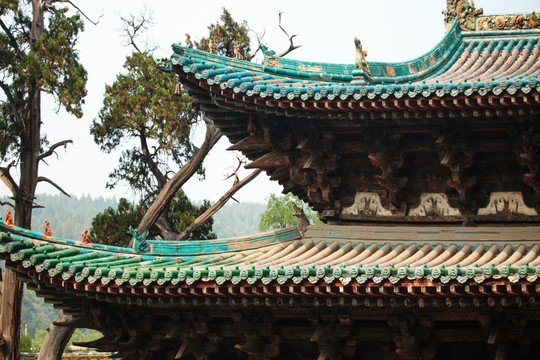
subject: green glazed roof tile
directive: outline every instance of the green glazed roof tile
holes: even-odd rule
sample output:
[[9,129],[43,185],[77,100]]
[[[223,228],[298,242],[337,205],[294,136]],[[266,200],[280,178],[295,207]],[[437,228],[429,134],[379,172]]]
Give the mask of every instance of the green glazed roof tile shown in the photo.
[[[361,284],[389,282],[397,285],[400,281],[421,280],[434,281],[446,284],[452,281],[481,283],[487,279],[506,278],[512,281],[537,281],[540,270],[540,228],[510,229],[477,228],[470,231],[464,231],[457,228],[425,228],[416,230],[400,228],[384,229],[377,227],[338,227],[334,228],[311,226],[303,240],[279,242],[261,247],[262,251],[251,248],[245,251],[217,252],[216,256],[208,256],[209,252],[191,256],[186,262],[180,253],[174,260],[164,260],[158,256],[146,255],[145,258],[129,253],[113,255],[102,254],[100,247],[90,246],[84,254],[68,242],[63,246],[56,240],[54,246],[45,241],[25,237],[25,232],[16,232],[10,236],[2,233],[1,244],[6,246],[2,257],[7,257],[14,263],[24,263],[27,268],[42,266],[50,277],[60,277],[65,281],[86,282],[93,284],[111,285],[111,280],[117,286],[194,286],[201,282],[213,282],[217,285],[239,286],[243,283],[268,285],[301,284],[304,280],[312,284],[337,284],[354,282]],[[447,243],[448,237],[438,238],[441,234],[459,235],[465,239],[451,241],[452,246]],[[48,256],[47,261],[33,263],[28,260],[40,256]],[[311,242],[319,245],[313,246],[303,246]],[[45,254],[48,249],[56,251]]]
[[397,63],[368,62],[371,72],[370,77],[350,64],[332,64],[300,61],[270,56],[266,56],[262,64],[256,64],[242,60],[233,59],[174,44],[171,61],[158,63],[163,69],[174,70],[182,76],[192,75],[199,80],[233,93],[243,93],[249,97],[272,98],[278,100],[345,100],[350,97],[358,101],[365,97],[369,99],[420,95],[425,97],[449,95],[453,97],[460,95],[470,96],[476,94],[483,96],[505,92],[512,94],[519,91],[526,93],[532,90],[540,91],[537,78],[540,74],[538,50],[530,51],[540,47],[540,29],[513,31],[461,31],[456,21],[441,41],[428,53],[410,61]]

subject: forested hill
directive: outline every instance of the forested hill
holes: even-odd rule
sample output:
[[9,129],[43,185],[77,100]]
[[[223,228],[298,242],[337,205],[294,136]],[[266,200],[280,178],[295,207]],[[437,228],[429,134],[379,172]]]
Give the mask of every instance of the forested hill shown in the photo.
[[[95,198],[88,196],[77,197],[73,196],[69,198],[63,195],[50,195],[43,194],[37,195],[36,204],[44,207],[33,210],[32,230],[42,232],[45,219],[50,222],[53,235],[64,238],[78,240],[84,228],[90,228],[93,216],[109,207],[117,208],[117,199],[109,199],[101,197]],[[255,203],[240,203],[230,202],[214,215],[214,231],[219,238],[226,238],[254,234],[260,232],[257,228],[260,220],[260,216],[265,208],[265,204]],[[0,217],[5,217],[6,206],[1,206],[0,211]],[[5,198],[1,201],[10,201]]]
[[[32,230],[42,232],[44,221],[47,220],[50,222],[53,235],[64,238],[77,240],[81,237],[81,233],[85,227],[90,227],[93,217],[99,212],[110,206],[116,207],[117,201],[115,198],[109,199],[101,197],[95,198],[88,196],[77,197],[73,196],[70,198],[64,195],[54,195],[40,194],[36,196],[35,204],[43,208],[37,208],[33,210],[32,223]],[[5,217],[6,206],[0,207],[0,217]],[[1,201],[11,201],[5,198]]]
[[213,228],[219,239],[220,238],[227,238],[239,236],[248,235],[259,233],[258,227],[262,212],[266,209],[266,204],[256,203],[242,203],[230,202],[221,209],[213,216],[214,220]]

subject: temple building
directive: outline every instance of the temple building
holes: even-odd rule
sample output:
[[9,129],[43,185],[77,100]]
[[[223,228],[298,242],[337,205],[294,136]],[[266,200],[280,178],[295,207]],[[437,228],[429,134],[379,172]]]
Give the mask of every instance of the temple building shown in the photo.
[[32,231],[1,224],[0,255],[36,293],[74,317],[68,326],[98,329],[104,337],[86,345],[128,359],[536,359],[540,349],[540,124],[540,16],[535,14],[486,15],[466,0],[448,0],[445,15],[447,33],[429,53],[404,63],[366,62],[360,40],[356,40],[357,59],[349,65],[297,61],[279,57],[265,47],[262,64],[221,56],[174,43],[172,56],[158,63],[163,70],[175,73],[198,106],[231,141],[231,150],[240,150],[250,161],[246,168],[262,169],[288,193],[296,194],[318,212],[325,225],[302,225],[241,238],[182,242],[151,240],[136,232],[134,248],[122,248],[47,237]]

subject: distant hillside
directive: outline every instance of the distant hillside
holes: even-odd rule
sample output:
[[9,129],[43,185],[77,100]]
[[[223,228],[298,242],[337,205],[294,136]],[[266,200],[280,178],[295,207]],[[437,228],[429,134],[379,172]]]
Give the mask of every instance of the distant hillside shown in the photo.
[[[36,203],[44,208],[34,209],[33,213],[32,230],[42,232],[45,219],[50,222],[53,235],[64,238],[77,240],[81,237],[81,233],[85,227],[89,228],[95,215],[109,207],[117,208],[117,199],[93,198],[86,196],[69,198],[63,195],[53,195],[41,194],[37,196]],[[261,213],[265,210],[266,206],[259,203],[242,203],[230,202],[214,215],[214,232],[221,238],[226,238],[254,234],[259,232],[258,227]],[[0,211],[0,217],[4,217],[7,206],[1,206]],[[9,199],[1,199],[6,201]]]
[[[39,232],[43,231],[43,225],[45,220],[49,220],[53,235],[64,238],[77,240],[81,237],[81,233],[85,227],[90,227],[93,217],[98,213],[110,206],[116,207],[117,201],[115,198],[109,199],[101,197],[93,198],[88,196],[76,197],[74,196],[70,198],[63,195],[56,195],[38,194],[36,197],[36,204],[43,207],[34,209],[32,219],[32,229]],[[0,217],[5,217],[6,205],[0,208]],[[4,201],[9,201],[9,199],[1,199]]]
[[259,233],[258,227],[262,213],[266,208],[266,204],[256,203],[240,203],[230,202],[214,215],[214,223],[213,227],[214,231],[218,236],[218,238],[228,238]]

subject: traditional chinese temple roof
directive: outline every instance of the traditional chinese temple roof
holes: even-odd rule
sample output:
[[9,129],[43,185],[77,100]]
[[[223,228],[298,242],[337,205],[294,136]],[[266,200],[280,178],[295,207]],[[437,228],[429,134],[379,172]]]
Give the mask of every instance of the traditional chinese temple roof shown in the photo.
[[[211,101],[217,107],[250,109],[264,107],[267,112],[301,111],[314,116],[321,110],[340,113],[401,110],[438,110],[442,108],[471,109],[483,106],[477,97],[506,94],[517,95],[538,92],[540,63],[540,29],[512,30],[462,31],[457,20],[438,45],[426,54],[410,61],[399,63],[368,62],[371,76],[353,65],[320,63],[294,60],[276,57],[267,51],[262,64],[229,58],[190,48],[177,44],[173,45],[174,53],[166,66],[170,70],[183,74],[188,81],[216,95]],[[460,100],[459,105],[452,101],[447,104],[424,101],[435,97]],[[415,100],[411,103],[401,104],[405,99]],[[530,100],[537,104],[537,96]],[[192,85],[187,84],[189,90]]]
[[[378,193],[382,208],[395,216],[405,216],[418,206],[422,195],[436,191],[448,197],[449,204],[466,217],[476,214],[480,208],[487,206],[493,191],[517,191],[523,194],[527,206],[535,206],[529,199],[540,198],[540,181],[531,169],[536,160],[525,154],[537,145],[535,125],[540,106],[540,21],[536,15],[484,16],[466,1],[453,2],[447,17],[454,19],[443,38],[431,51],[413,60],[400,63],[364,62],[363,67],[356,64],[331,64],[284,59],[262,47],[265,55],[262,64],[221,56],[174,43],[172,57],[160,63],[160,67],[176,73],[199,107],[232,142],[231,150],[240,150],[251,162],[245,167],[264,169],[271,180],[279,181],[286,193],[291,192],[307,202],[328,221],[338,224],[351,219],[343,219],[344,212],[354,204],[359,194]],[[359,218],[350,220],[357,223],[365,220]]]
[[[360,295],[375,298],[381,295],[398,299],[442,296],[476,298],[540,295],[536,282],[540,273],[540,227],[516,228],[485,228],[397,227],[348,227],[310,226],[303,237],[293,228],[243,238],[186,242],[155,241],[149,240],[150,252],[142,254],[131,249],[95,244],[84,246],[75,241],[56,238],[45,239],[38,233],[18,228],[9,228],[2,225],[0,256],[6,259],[9,266],[31,278],[33,283],[81,291],[88,297],[107,294],[121,296],[113,301],[141,301],[135,299],[159,296],[162,300],[183,297],[229,297],[241,294],[247,298],[263,298],[274,295],[319,297]],[[231,293],[227,289],[232,286],[237,290]],[[451,289],[442,284],[453,284]]]
[[102,351],[115,351],[117,357],[129,359],[184,358],[250,358],[255,354],[266,358],[303,359],[342,353],[352,356],[360,354],[368,358],[411,359],[427,349],[433,354],[446,354],[448,359],[456,358],[455,343],[468,343],[469,354],[462,359],[475,359],[492,345],[509,339],[496,331],[507,328],[531,342],[520,351],[533,354],[540,340],[538,307],[540,264],[539,227],[518,228],[398,227],[310,226],[303,237],[293,228],[237,239],[182,242],[147,241],[150,251],[142,254],[131,249],[97,244],[83,245],[76,241],[50,237],[19,228],[0,225],[0,257],[40,296],[74,318],[59,325],[99,329],[105,337],[82,345]]
[[536,14],[485,16],[466,0],[449,0],[445,13],[448,30],[442,41],[426,54],[403,64],[356,61],[356,66],[281,59],[266,49],[262,65],[221,56],[175,44],[171,58],[161,62],[160,67],[176,73],[199,107],[232,142],[231,149],[241,151],[252,161],[247,167],[264,169],[270,178],[311,204],[327,225],[283,229],[241,238],[182,242],[148,240],[135,236],[134,249],[58,239],[20,228],[0,225],[0,257],[38,294],[75,317],[67,326],[97,328],[105,336],[89,345],[101,351],[118,351],[118,356],[133,359],[272,359],[438,359],[533,358],[540,350],[540,214],[540,128],[537,121],[540,110],[540,21]]

